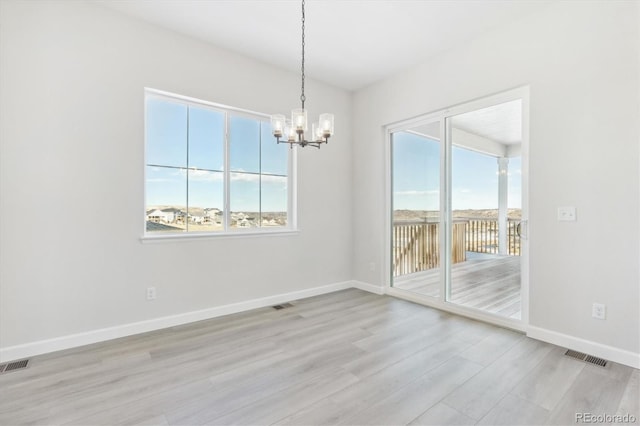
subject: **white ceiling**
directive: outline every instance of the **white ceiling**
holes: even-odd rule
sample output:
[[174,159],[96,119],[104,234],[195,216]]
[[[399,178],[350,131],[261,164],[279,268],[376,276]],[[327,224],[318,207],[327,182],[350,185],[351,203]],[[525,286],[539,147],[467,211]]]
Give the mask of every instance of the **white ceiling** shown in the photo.
[[481,137],[498,142],[504,145],[516,145],[521,143],[522,137],[522,104],[520,99],[473,111],[452,117],[452,126]]
[[[522,100],[515,100],[461,114],[451,117],[451,124],[453,131],[453,144],[490,155],[499,156],[515,156],[520,155],[520,147],[522,140]],[[436,121],[410,128],[408,131],[439,140],[440,136],[440,122]]]
[[[496,27],[512,22],[547,6],[557,0],[306,0],[306,73],[311,77],[348,90],[356,90],[462,43]],[[285,69],[299,71],[300,67],[301,7],[298,0],[93,0],[101,5]]]

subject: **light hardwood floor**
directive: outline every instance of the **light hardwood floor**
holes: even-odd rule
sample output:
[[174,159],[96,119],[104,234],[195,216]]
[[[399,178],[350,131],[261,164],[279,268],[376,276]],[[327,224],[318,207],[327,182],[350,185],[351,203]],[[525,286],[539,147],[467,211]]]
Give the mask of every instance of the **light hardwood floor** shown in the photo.
[[[520,257],[468,253],[466,261],[452,265],[451,275],[452,277],[451,302],[457,304],[516,319],[521,319],[521,286]],[[433,270],[394,278],[394,287],[433,297],[438,297],[441,285],[439,271]]]
[[575,413],[630,414],[639,419],[638,371],[612,362],[605,369],[564,356],[564,349],[528,338],[520,334],[389,297],[370,294],[357,290],[344,291],[292,302],[293,306],[282,310],[267,308],[32,358],[29,368],[0,375],[0,424],[66,424],[89,425],[133,424],[241,424],[245,425],[376,424],[394,425],[461,424],[575,424]]

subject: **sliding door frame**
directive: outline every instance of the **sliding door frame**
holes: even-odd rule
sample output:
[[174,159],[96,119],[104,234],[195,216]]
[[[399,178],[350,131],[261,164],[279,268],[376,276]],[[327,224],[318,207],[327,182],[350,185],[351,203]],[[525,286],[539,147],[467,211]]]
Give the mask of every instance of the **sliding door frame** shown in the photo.
[[[487,96],[440,110],[386,125],[384,129],[385,137],[385,246],[384,255],[385,293],[390,295],[463,316],[524,332],[529,322],[529,228],[528,224],[529,206],[529,86],[524,86]],[[451,205],[451,168],[450,164],[452,145],[451,138],[450,117],[514,100],[522,101],[522,219],[521,258],[521,319],[518,320],[447,302],[449,287],[446,283],[450,281],[450,257],[452,216]],[[441,140],[440,173],[440,210],[442,214],[439,231],[440,245],[440,298],[434,298],[409,291],[393,287],[392,249],[393,218],[392,161],[392,133],[407,130],[417,126],[439,121]]]

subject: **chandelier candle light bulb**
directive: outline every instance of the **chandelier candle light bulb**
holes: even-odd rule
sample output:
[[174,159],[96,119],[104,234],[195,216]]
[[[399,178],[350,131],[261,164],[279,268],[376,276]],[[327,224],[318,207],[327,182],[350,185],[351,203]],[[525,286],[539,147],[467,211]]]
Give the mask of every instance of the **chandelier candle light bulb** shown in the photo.
[[322,131],[318,123],[313,123],[312,126],[312,133],[313,141],[321,141],[322,139]]
[[295,123],[296,132],[303,132],[307,131],[307,111],[301,108],[302,109],[296,109],[292,110],[292,122]]
[[[310,140],[305,139],[305,133],[308,129],[307,112],[304,105],[306,98],[304,93],[305,75],[304,71],[305,61],[305,0],[302,0],[302,55],[301,78],[302,82],[301,89],[301,108],[293,109],[291,116],[291,123],[287,122],[285,116],[281,114],[275,114],[271,116],[271,121],[273,134],[278,143],[289,143],[291,149],[295,143],[302,147],[309,145],[319,148],[321,144],[328,143],[328,139],[334,134],[334,115],[327,113],[321,114],[317,123],[313,123]],[[287,140],[280,140],[285,133],[287,136]]]
[[279,114],[277,115],[273,115],[271,118],[272,127],[274,136],[278,138],[282,137],[285,130],[286,120],[284,115]]
[[319,120],[321,126],[323,137],[328,138],[333,134],[334,130],[334,114],[325,113],[320,115]]
[[289,122],[286,129],[287,137],[287,142],[290,143],[295,142],[297,137],[296,130]]

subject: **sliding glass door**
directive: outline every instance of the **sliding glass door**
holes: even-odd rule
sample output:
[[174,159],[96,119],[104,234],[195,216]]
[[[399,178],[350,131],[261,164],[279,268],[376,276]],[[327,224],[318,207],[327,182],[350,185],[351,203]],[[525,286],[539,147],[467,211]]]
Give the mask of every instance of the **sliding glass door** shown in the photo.
[[522,319],[522,272],[523,232],[522,185],[523,100],[516,97],[507,101],[480,103],[481,107],[460,107],[394,127],[389,131],[391,228],[390,233],[391,288],[399,294],[441,305],[516,321]]

